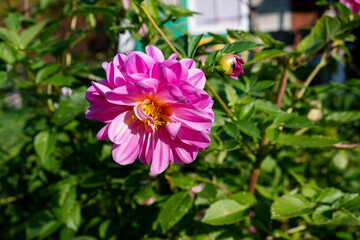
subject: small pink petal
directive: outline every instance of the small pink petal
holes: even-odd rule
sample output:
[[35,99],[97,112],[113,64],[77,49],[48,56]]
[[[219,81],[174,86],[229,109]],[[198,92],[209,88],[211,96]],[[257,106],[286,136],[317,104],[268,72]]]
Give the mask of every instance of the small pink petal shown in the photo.
[[158,129],[160,130],[154,132],[154,144],[153,157],[152,159],[150,171],[154,174],[159,174],[161,173],[168,167],[169,163],[169,153],[170,149],[169,144],[169,140],[166,131],[162,128]]
[[150,56],[157,62],[163,62],[164,60],[164,56],[160,49],[159,49],[156,47],[152,46],[148,46],[144,49],[146,49],[146,53]]
[[176,137],[179,130],[181,126],[181,123],[177,122],[173,123],[170,123],[166,125],[166,129],[170,136],[173,141]]

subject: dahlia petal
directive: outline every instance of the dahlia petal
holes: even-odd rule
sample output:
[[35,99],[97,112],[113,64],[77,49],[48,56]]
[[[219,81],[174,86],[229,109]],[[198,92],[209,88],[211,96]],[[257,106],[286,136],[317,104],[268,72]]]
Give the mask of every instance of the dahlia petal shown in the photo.
[[103,62],[102,65],[102,69],[103,67],[104,71],[106,71],[108,64],[108,62]]
[[183,58],[185,59],[180,59],[182,60],[178,61],[185,65],[188,69],[192,69],[196,68],[196,64],[194,60],[189,58]]
[[95,105],[90,106],[87,110],[85,114],[86,119],[90,119],[102,122],[107,123],[111,122],[116,116],[125,111],[126,111],[130,109],[128,107],[111,104],[107,102],[107,101],[103,99],[103,104]]
[[193,86],[200,89],[203,89],[205,85],[206,79],[204,73],[199,69],[190,69],[188,72],[188,77],[187,82],[188,82]]
[[96,138],[97,136],[97,140],[104,140],[109,139],[108,134],[109,125],[111,124],[107,124],[97,133]]
[[153,134],[154,138],[154,145],[153,156],[150,169],[151,173],[155,174],[159,174],[161,173],[168,167],[169,163],[169,154],[170,150],[169,141],[167,134],[164,128],[161,128]]
[[176,53],[172,53],[168,58],[168,60],[176,60],[177,56],[177,54]]
[[184,97],[190,100],[192,104],[193,104],[197,103],[200,99],[201,97],[199,93],[199,89],[196,88],[192,85],[184,81],[178,81],[177,87],[178,85],[180,88],[180,89],[184,95]]
[[135,87],[131,85],[127,85],[120,87],[116,88],[111,91],[107,92],[105,95],[106,99],[111,103],[121,105],[133,106],[141,103],[141,97],[143,96],[142,92]]
[[177,81],[182,80],[186,80],[188,76],[188,70],[186,66],[175,60],[167,60],[163,62],[163,65],[168,68],[172,70],[174,73],[176,77]]
[[205,111],[204,110],[192,105],[188,105],[174,106],[173,104],[173,114],[171,117],[171,119],[177,122],[179,122],[183,125],[189,128],[200,131],[210,129],[211,125],[213,121],[213,117],[211,116]]
[[190,163],[195,160],[195,159],[197,155],[197,149],[196,147],[192,147],[183,143],[177,139],[173,142],[173,143],[171,148],[174,155],[174,163],[180,165],[186,163],[186,164]]
[[184,143],[188,145],[194,146],[198,148],[204,148],[208,147],[211,141],[209,136],[201,131],[193,131],[193,130],[182,126],[177,135],[177,138],[183,142]]
[[124,62],[127,57],[126,55],[122,54],[116,54],[114,58],[113,59],[114,64],[120,71],[121,69],[124,65]]
[[181,126],[181,123],[177,122],[173,123],[170,123],[166,125],[166,129],[170,136],[173,141],[176,138],[177,134],[178,133]]
[[139,156],[139,160],[144,164],[150,165],[152,159],[153,153],[153,138],[151,133],[145,132],[143,138],[142,146],[141,147]]
[[136,123],[132,118],[132,111],[128,111],[120,114],[115,118],[113,120],[110,124],[108,131],[108,136],[111,141],[117,144],[121,144],[126,141],[131,134],[132,131],[134,131],[134,125],[136,125]]
[[141,146],[139,143],[140,141],[140,134],[132,134],[128,137],[127,141],[122,144],[114,144],[113,148],[112,155],[116,163],[120,164],[121,165],[125,165],[133,163],[136,159],[139,154],[139,153]]
[[166,83],[170,83],[177,80],[176,76],[173,71],[165,67],[161,63],[157,62],[158,63],[155,63],[152,69],[150,74],[151,78],[153,78],[157,79],[161,82]]
[[100,95],[104,96],[106,92],[111,91],[110,85],[108,84],[107,80],[102,80],[104,81],[96,82],[92,81],[91,83]]
[[184,96],[181,90],[176,86],[171,84],[168,84],[161,87],[156,94],[156,96],[159,100],[160,101],[166,104],[167,103],[189,103],[189,102]]
[[139,55],[135,54],[130,54],[126,60],[125,59],[124,67],[126,72],[130,75],[130,74],[141,73],[147,73],[147,72],[149,69],[148,65],[146,63]]
[[117,67],[115,67],[113,62],[110,62],[107,66],[106,73],[107,79],[111,89],[113,89],[115,88],[126,84],[125,79],[124,81],[123,76]]
[[142,108],[143,104],[145,104],[149,102],[149,100],[147,99],[142,102],[142,103],[138,105],[133,107],[134,111],[134,112],[136,116],[139,120],[143,121],[147,119],[151,119],[149,120],[153,121],[153,118],[148,115],[144,112]]
[[[102,96],[97,92],[93,86],[90,86],[85,96],[87,100],[91,103],[91,105],[87,110],[85,114],[86,118],[95,120],[107,123],[113,119],[119,114],[124,111],[128,110],[128,106],[121,106],[110,103]],[[90,90],[93,89],[94,91]]]
[[140,81],[135,83],[135,86],[139,89],[143,90],[143,91],[148,93],[152,93],[156,92],[157,89],[160,83],[161,82],[157,79],[153,78],[146,78]]
[[150,56],[157,62],[163,62],[164,60],[164,56],[161,50],[156,47],[152,46],[148,46],[144,49],[146,49],[146,53]]

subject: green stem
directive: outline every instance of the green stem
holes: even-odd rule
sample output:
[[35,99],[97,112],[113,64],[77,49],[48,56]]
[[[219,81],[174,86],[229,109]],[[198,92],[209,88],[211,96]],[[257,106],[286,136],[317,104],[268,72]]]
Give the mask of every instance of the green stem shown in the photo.
[[[180,59],[184,58],[182,56],[176,49],[173,45],[168,39],[162,30],[161,30],[152,17],[143,5],[140,5],[140,7],[144,12],[147,17],[151,23],[155,28],[159,34],[173,51],[173,52],[177,54]],[[230,117],[233,117],[233,114],[226,104],[213,88],[208,81],[205,82],[206,86],[218,101]]]
[[322,55],[320,63],[317,65],[308,77],[304,83],[304,85],[302,89],[296,94],[296,98],[299,99],[303,96],[307,88],[318,73],[321,69],[323,67],[326,65],[326,53],[325,51]]
[[169,46],[173,51],[173,52],[177,54],[180,59],[184,58],[181,55],[172,44],[168,39],[161,29],[158,26],[152,17],[143,5],[141,3],[140,7],[144,12],[147,17],[150,21],[157,31]]

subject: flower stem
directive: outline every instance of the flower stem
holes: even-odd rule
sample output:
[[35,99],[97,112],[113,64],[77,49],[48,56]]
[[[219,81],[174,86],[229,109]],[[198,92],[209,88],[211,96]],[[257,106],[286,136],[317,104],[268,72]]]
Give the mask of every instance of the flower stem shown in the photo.
[[218,94],[213,88],[207,80],[205,84],[206,86],[218,101],[220,104],[224,109],[230,117],[233,117],[233,113],[231,111],[227,106],[226,104]]
[[[143,5],[141,3],[140,7],[144,12],[147,17],[151,23],[155,28],[159,34],[173,51],[173,52],[177,54],[180,59],[182,59],[183,58],[181,54],[178,52],[174,46],[168,39],[162,30],[161,30],[152,17]],[[226,104],[213,88],[207,80],[206,82],[206,86],[218,101],[230,117],[233,117],[233,114]]]
[[177,54],[180,59],[182,59],[183,58],[179,52],[176,49],[173,45],[168,39],[166,36],[156,23],[152,17],[149,13],[144,6],[144,5],[141,4],[140,6],[142,10],[143,10],[145,14],[157,31],[169,46],[173,51],[173,52]]

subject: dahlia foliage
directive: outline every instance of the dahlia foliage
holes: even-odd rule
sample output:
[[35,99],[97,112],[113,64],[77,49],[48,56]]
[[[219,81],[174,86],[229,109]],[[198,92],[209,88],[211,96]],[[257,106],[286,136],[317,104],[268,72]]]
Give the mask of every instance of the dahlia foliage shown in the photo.
[[97,133],[98,140],[110,139],[113,143],[112,156],[117,163],[122,165],[131,164],[138,158],[143,163],[151,166],[150,170],[154,174],[158,174],[164,171],[168,166],[170,161],[176,164],[190,163],[195,160],[197,153],[202,151],[210,145],[209,131],[215,115],[212,110],[213,101],[203,89],[206,81],[204,73],[196,67],[195,62],[191,59],[176,60],[177,54],[172,54],[166,61],[163,54],[158,48],[151,46],[146,46],[146,53],[136,51],[125,54],[117,54],[111,63],[103,63],[103,67],[106,72],[107,79],[99,82],[93,82],[86,92],[86,98],[91,104],[86,113],[86,118],[104,122],[105,126]]

